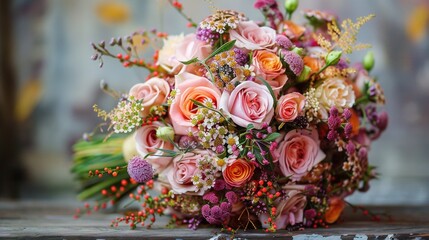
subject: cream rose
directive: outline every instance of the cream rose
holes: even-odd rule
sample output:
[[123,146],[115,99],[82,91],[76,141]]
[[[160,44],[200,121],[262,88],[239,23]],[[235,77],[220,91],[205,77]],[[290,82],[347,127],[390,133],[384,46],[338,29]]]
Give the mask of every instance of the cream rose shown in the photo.
[[236,29],[230,31],[230,40],[236,40],[235,45],[240,48],[244,48],[250,50],[255,50],[264,49],[269,50],[273,48],[275,44],[276,35],[276,31],[269,27],[259,27],[255,22],[251,21],[243,21],[238,24]]
[[159,52],[158,55],[158,59],[157,64],[159,65],[166,70],[170,72],[172,72],[174,68],[175,67],[179,65],[180,63],[176,58],[176,50],[180,44],[184,41],[184,35],[183,33],[179,35],[171,35],[167,37],[167,38],[163,40],[163,46]]
[[256,129],[261,129],[264,122],[270,122],[274,114],[274,110],[273,107],[274,101],[267,87],[251,81],[241,82],[230,94],[226,91],[223,92],[220,102],[220,108],[226,112],[236,124],[242,127],[247,127],[248,124],[253,124]]
[[143,100],[142,104],[144,108],[142,112],[142,116],[147,116],[150,112],[151,107],[154,106],[163,104],[167,99],[167,97],[170,91],[170,87],[167,81],[161,78],[155,77],[150,79],[143,83],[135,84],[130,90],[128,95],[133,96],[137,99],[141,99]]
[[278,99],[278,104],[275,111],[276,115],[276,119],[282,122],[290,122],[296,119],[302,112],[304,108],[305,102],[305,97],[301,94],[297,92],[293,92],[285,95],[281,96],[279,100]]
[[199,102],[203,102],[206,100],[211,100],[216,108],[219,104],[221,94],[217,87],[216,87],[206,78],[187,73],[176,75],[175,81],[176,81],[175,85],[179,92],[169,110],[170,117],[176,134],[181,135],[186,135],[193,127],[191,120],[192,115],[196,113],[198,107],[190,100],[195,100]]
[[172,157],[163,157],[163,152],[157,149],[162,149],[173,150],[174,148],[173,144],[169,142],[160,139],[156,137],[156,132],[157,128],[165,126],[166,125],[160,122],[156,121],[149,125],[145,125],[138,129],[135,134],[136,148],[139,154],[143,157],[150,153],[155,154],[153,155],[147,156],[146,160],[151,163],[154,169],[159,172],[166,168],[170,164]]
[[284,176],[289,177],[293,180],[298,180],[305,175],[317,164],[324,159],[326,155],[324,153],[320,148],[320,141],[318,138],[317,130],[313,129],[311,130],[293,130],[287,133],[278,148],[279,158],[278,162],[279,162],[280,169]]
[[320,108],[319,112],[323,120],[328,118],[328,112],[330,108],[334,106],[341,112],[346,108],[350,108],[354,105],[355,101],[355,94],[352,86],[345,81],[347,80],[340,78],[329,78],[324,81],[316,90],[315,95],[318,100],[320,104]]

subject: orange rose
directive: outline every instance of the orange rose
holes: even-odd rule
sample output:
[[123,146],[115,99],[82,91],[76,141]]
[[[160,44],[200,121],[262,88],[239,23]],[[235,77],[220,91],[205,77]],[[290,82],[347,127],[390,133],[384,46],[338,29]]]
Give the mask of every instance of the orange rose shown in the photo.
[[231,186],[236,187],[240,187],[244,185],[245,183],[249,181],[253,174],[255,169],[254,165],[243,159],[236,159],[228,164],[226,168],[224,169],[223,174],[226,183]]
[[281,74],[285,72],[285,70],[282,65],[280,58],[274,53],[268,51],[263,50],[254,52],[253,59],[253,65],[255,66],[256,74],[260,75],[263,78],[267,80],[271,80],[277,77]]
[[330,199],[329,205],[328,209],[325,214],[325,221],[330,224],[331,224],[337,221],[343,210],[345,206],[345,203],[343,199],[341,198],[335,197]]
[[360,126],[360,122],[359,117],[355,110],[351,109],[352,114],[350,119],[349,120],[350,124],[351,122],[352,128],[352,135],[358,135],[359,133]]

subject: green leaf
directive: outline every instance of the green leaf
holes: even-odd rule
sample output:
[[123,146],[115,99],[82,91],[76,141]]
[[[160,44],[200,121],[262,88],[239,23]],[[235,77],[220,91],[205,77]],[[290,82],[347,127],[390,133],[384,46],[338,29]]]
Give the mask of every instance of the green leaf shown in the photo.
[[259,80],[263,82],[263,83],[268,89],[273,99],[274,103],[273,108],[275,109],[277,105],[277,101],[276,97],[272,88],[266,80],[260,77],[258,77]]
[[263,140],[268,142],[273,141],[278,138],[281,134],[276,132],[270,134]]
[[248,130],[254,129],[254,125],[252,124],[248,124],[246,128]]
[[193,63],[195,63],[199,61],[197,57],[193,58],[187,61],[180,61],[182,64],[189,65]]
[[218,54],[229,50],[232,49],[235,44],[236,40],[231,41],[224,44],[211,53],[207,58],[206,58],[201,62],[205,62],[209,59]]

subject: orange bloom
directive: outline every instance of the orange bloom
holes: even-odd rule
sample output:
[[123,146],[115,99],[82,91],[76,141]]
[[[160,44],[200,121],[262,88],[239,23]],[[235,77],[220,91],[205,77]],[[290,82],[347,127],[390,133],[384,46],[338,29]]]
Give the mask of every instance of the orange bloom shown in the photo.
[[237,159],[232,162],[233,163],[228,164],[224,171],[223,170],[223,175],[224,179],[228,185],[235,187],[240,187],[250,180],[254,172],[255,166],[247,161],[243,159]]
[[350,124],[351,122],[352,128],[352,135],[358,135],[359,133],[360,126],[360,122],[359,117],[355,110],[351,109],[352,114],[350,119],[349,120]]
[[311,68],[311,73],[315,73],[318,72],[321,67],[322,63],[323,64],[319,59],[307,56],[306,55],[303,59],[305,65]]
[[343,210],[345,206],[345,203],[343,199],[341,198],[335,197],[331,199],[330,200],[330,201],[328,209],[325,214],[325,221],[330,224],[331,224],[337,221]]
[[287,20],[286,19],[283,23],[283,29],[282,29],[286,36],[293,40],[293,39],[297,39],[303,35],[305,31],[305,27],[298,25],[291,21]]

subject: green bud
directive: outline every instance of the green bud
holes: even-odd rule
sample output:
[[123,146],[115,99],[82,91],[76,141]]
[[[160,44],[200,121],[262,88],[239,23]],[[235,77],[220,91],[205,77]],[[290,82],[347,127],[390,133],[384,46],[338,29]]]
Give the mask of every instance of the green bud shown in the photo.
[[295,52],[296,53],[301,56],[303,56],[304,52],[303,54],[303,49],[298,47],[294,47],[291,51]]
[[169,126],[164,126],[166,127],[159,127],[156,132],[156,137],[164,141],[172,141],[174,138],[174,132],[173,128]]
[[374,55],[372,51],[368,51],[363,60],[363,65],[364,67],[368,72],[371,71],[374,66],[375,62]]
[[297,82],[301,83],[306,81],[310,78],[307,77],[309,77],[311,72],[311,68],[305,65],[303,70],[297,80]]
[[297,8],[298,6],[298,0],[285,0],[285,5],[284,3],[286,11],[286,12],[291,15]]
[[342,53],[342,51],[332,51],[327,54],[325,59],[326,63],[326,66],[331,66],[336,65],[339,61],[341,57]]

